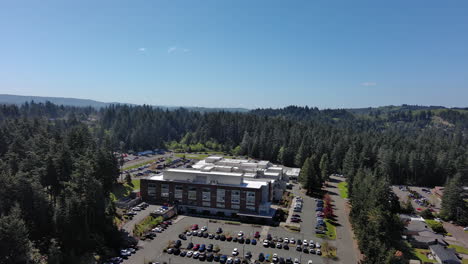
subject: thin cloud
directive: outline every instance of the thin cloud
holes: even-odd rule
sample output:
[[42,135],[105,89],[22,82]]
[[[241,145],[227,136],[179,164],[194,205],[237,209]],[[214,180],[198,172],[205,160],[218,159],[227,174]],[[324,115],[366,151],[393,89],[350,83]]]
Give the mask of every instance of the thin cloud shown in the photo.
[[371,86],[375,86],[378,84],[375,82],[364,82],[360,84],[363,86],[367,86],[365,87]]
[[138,49],[140,52],[145,52],[146,50],[147,49],[143,47]]
[[172,53],[176,51],[177,51],[177,47],[175,46],[171,46],[173,47],[169,47],[167,51],[168,53]]
[[180,52],[185,53],[190,52],[190,49],[177,47],[178,46],[172,46],[168,48],[167,53],[171,54],[172,53],[178,53]]

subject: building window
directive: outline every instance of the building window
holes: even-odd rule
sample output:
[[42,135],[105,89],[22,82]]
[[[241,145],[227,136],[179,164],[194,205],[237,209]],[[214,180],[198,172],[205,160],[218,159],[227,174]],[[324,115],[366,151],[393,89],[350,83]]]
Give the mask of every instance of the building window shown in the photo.
[[240,191],[238,190],[232,190],[231,193],[231,203],[234,204],[239,204],[240,202]]
[[234,209],[240,209],[240,205],[238,204],[231,204],[231,208]]
[[217,189],[217,197],[216,199],[218,203],[224,203],[225,201],[225,190],[223,189]]
[[255,192],[248,191],[247,193],[246,191],[246,204],[249,205],[255,205],[255,194],[256,196]]
[[219,203],[219,202],[215,205],[219,208],[225,208],[225,204],[223,203]]
[[175,187],[175,191],[174,195],[175,199],[182,199],[183,195],[183,186],[181,185],[176,185]]
[[202,204],[204,207],[211,207],[211,203],[209,202],[204,201]]
[[161,184],[161,197],[169,197],[169,185],[167,184]]
[[188,195],[188,199],[191,200],[196,200],[197,198],[197,188],[195,187],[189,187]]
[[202,191],[202,201],[206,201],[207,202],[211,201],[211,192],[210,188],[203,188]]
[[148,183],[148,196],[156,196],[156,184],[152,183]]
[[251,211],[255,211],[256,210],[255,206],[246,206],[246,210]]

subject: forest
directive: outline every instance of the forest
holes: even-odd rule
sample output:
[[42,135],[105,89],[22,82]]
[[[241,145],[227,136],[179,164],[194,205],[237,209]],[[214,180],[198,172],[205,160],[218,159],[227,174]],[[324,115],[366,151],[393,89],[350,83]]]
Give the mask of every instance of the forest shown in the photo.
[[[459,110],[410,110],[386,112],[372,111],[356,114],[344,109],[334,110],[292,106],[280,109],[257,109],[245,113],[227,112],[198,112],[185,109],[165,110],[148,106],[113,105],[103,108],[58,106],[48,102],[38,103],[30,102],[20,106],[0,105],[0,186],[6,186],[0,190],[0,255],[5,263],[20,263],[37,258],[47,258],[49,263],[82,263],[83,259],[118,248],[119,234],[113,222],[114,208],[108,196],[119,174],[118,163],[114,153],[178,146],[187,151],[203,148],[268,160],[288,166],[306,168],[309,173],[306,177],[314,188],[315,177],[325,178],[327,173],[342,173],[348,177],[351,199],[356,208],[352,213],[353,226],[361,226],[361,215],[375,214],[381,221],[372,226],[373,230],[359,233],[358,238],[365,240],[374,239],[378,243],[390,243],[387,249],[396,249],[391,242],[379,240],[377,232],[394,220],[394,209],[384,205],[389,196],[388,189],[389,184],[404,184],[428,186],[444,185],[457,174],[457,182],[468,183],[468,112]],[[376,259],[370,259],[367,263],[378,263],[385,257],[392,258],[385,251]],[[358,195],[371,192],[376,197],[371,203]],[[375,254],[364,247],[362,251],[369,254]]]

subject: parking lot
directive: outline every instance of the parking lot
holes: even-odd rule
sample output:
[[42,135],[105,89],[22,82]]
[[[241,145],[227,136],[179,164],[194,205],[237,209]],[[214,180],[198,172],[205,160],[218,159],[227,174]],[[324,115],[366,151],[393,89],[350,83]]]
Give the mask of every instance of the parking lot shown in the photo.
[[[393,191],[398,197],[401,202],[406,202],[408,198],[410,193],[408,190],[410,190],[414,191],[431,204],[432,204],[432,210],[436,212],[440,212],[440,208],[441,200],[434,195],[435,194],[430,193],[428,188],[412,186],[405,187],[407,186],[400,187],[402,186],[393,185],[392,188]],[[427,208],[427,207],[423,205],[418,203],[415,199],[411,199],[411,202],[413,206],[417,211],[421,211]],[[425,190],[427,191],[423,191],[423,189]],[[420,208],[419,210],[417,209]]]
[[248,251],[252,253],[252,262],[256,261],[260,253],[268,254],[272,255],[276,253],[278,257],[289,258],[293,261],[297,258],[300,263],[308,263],[310,259],[315,263],[324,263],[323,258],[318,255],[296,251],[296,244],[290,244],[289,250],[273,248],[265,248],[262,244],[263,239],[270,233],[272,237],[293,238],[297,241],[306,239],[322,244],[322,240],[312,235],[307,235],[307,233],[313,233],[313,229],[309,232],[302,232],[300,233],[287,231],[283,227],[257,226],[249,224],[235,225],[225,223],[221,221],[217,223],[211,223],[209,219],[185,216],[180,216],[164,232],[158,233],[154,240],[139,241],[140,249],[122,263],[144,263],[157,262],[161,263],[165,262],[170,263],[192,263],[198,260],[191,258],[178,256],[162,252],[167,247],[170,241],[174,241],[179,240],[179,234],[183,233],[194,224],[198,224],[200,228],[206,225],[208,229],[206,232],[214,234],[219,226],[223,231],[223,235],[236,237],[239,231],[244,231],[244,238],[252,238],[257,231],[261,236],[257,241],[257,245],[243,244],[200,237],[191,236],[187,236],[187,240],[182,240],[182,244],[180,248],[186,250],[188,243],[209,245],[208,244],[218,245],[220,249],[219,254],[223,255],[232,256],[232,252],[236,247],[239,252],[239,257],[243,257]]

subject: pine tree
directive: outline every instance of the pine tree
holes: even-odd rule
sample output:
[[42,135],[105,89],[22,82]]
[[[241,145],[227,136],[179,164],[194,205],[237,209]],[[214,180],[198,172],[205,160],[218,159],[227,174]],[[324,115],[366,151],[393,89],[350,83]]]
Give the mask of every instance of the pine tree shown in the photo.
[[21,214],[21,210],[18,205],[15,205],[10,211],[9,215],[4,215],[0,216],[0,255],[2,259],[0,263],[15,264],[26,263],[30,258],[31,248],[31,243],[28,237],[28,230],[26,225],[22,218]]
[[329,166],[329,161],[328,154],[323,154],[320,161],[320,165],[319,165],[321,173],[321,177],[322,181],[326,181],[328,180],[330,175]]

